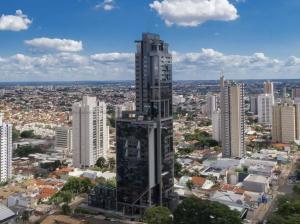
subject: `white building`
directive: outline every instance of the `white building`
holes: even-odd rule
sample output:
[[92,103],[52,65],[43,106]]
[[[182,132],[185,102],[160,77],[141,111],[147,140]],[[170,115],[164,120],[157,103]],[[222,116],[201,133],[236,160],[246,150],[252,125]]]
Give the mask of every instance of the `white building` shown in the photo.
[[12,126],[11,124],[7,124],[3,122],[3,115],[4,114],[0,113],[0,182],[6,182],[10,177],[11,179],[12,171]]
[[261,94],[259,95],[258,96],[258,122],[262,124],[272,124],[272,108],[274,104],[274,96],[270,94]]
[[126,102],[126,103],[118,105],[115,106],[115,118],[117,119],[122,117],[122,112],[125,111],[135,111],[136,107],[135,108],[135,103],[133,102]]
[[78,168],[83,167],[89,167],[94,165],[99,157],[106,157],[106,154],[109,147],[109,132],[108,127],[106,124],[106,103],[97,101],[96,97],[84,96],[82,102],[76,103],[72,106],[73,124],[72,128],[73,132],[73,166]]
[[207,96],[206,111],[207,115],[209,118],[213,118],[212,117],[213,112],[217,109],[217,96],[215,95],[209,95]]
[[57,127],[55,130],[55,148],[57,151],[61,151],[64,155],[64,156],[68,157],[72,155],[72,129],[68,127]]
[[219,142],[220,140],[221,142],[221,111],[219,110],[217,110],[212,113],[212,127],[213,131],[212,136],[213,139]]

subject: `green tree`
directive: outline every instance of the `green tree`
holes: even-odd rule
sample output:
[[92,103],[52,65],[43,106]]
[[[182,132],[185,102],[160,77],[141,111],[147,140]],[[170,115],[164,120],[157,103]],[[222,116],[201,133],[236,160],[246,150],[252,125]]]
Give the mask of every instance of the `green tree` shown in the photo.
[[35,137],[34,132],[33,130],[29,130],[21,132],[20,136],[22,137],[20,138],[34,138]]
[[194,186],[194,184],[192,180],[188,180],[186,183],[186,187],[187,186],[189,190],[193,190],[192,189]]
[[95,165],[100,168],[102,169],[107,167],[106,160],[104,157],[99,157],[97,160]]
[[230,208],[224,205],[217,202],[213,202],[199,199],[194,197],[184,199],[182,203],[178,205],[174,213],[174,224],[204,224],[202,223],[209,224],[241,224],[242,222],[239,216],[238,212],[230,210]]
[[168,208],[159,206],[157,207],[148,208],[145,213],[143,219],[145,223],[150,224],[172,224],[172,214]]
[[27,210],[25,210],[22,215],[21,220],[22,218],[23,223],[27,223],[29,220],[30,216],[30,212]]
[[116,162],[115,158],[111,157],[109,158],[108,159],[108,163],[109,169],[113,170],[114,168],[115,170]]
[[64,203],[66,204],[63,204],[61,208],[64,215],[69,215],[71,213],[71,209],[68,204]]
[[20,131],[18,131],[14,126],[12,129],[12,141],[15,141],[20,138]]
[[181,174],[182,167],[181,163],[180,163],[177,161],[175,161],[174,166],[174,173],[175,177],[180,177],[180,172]]

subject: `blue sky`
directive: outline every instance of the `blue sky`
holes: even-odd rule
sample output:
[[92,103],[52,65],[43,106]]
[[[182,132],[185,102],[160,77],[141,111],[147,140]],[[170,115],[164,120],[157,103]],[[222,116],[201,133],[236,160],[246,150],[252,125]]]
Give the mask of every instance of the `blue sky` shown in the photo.
[[0,0],[0,6],[0,75],[0,81],[86,80],[133,79],[134,75],[133,67],[133,54],[135,50],[134,40],[140,38],[142,31],[159,33],[163,39],[169,43],[174,59],[174,79],[218,79],[220,70],[224,70],[226,77],[233,79],[256,78],[300,78],[300,0],[155,0],[32,0]]

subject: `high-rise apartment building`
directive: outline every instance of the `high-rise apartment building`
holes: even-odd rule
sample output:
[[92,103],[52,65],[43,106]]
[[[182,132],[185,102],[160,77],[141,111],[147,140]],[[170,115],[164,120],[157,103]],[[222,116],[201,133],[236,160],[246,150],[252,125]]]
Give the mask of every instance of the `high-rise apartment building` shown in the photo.
[[72,154],[72,129],[68,127],[57,127],[55,130],[55,150],[62,152],[65,157],[70,157]]
[[215,110],[212,114],[212,127],[213,131],[212,136],[213,139],[219,142],[221,141],[221,135],[222,131],[221,126],[221,112],[218,108],[218,110]]
[[264,94],[269,94],[274,95],[273,82],[267,81],[268,82],[264,82]]
[[136,107],[135,106],[135,102],[126,102],[126,103],[118,105],[115,106],[115,118],[117,119],[122,117],[122,112],[129,111],[135,111]]
[[73,104],[72,111],[72,116],[73,120],[72,125],[73,138],[72,136],[73,146],[73,166],[78,168],[83,167],[89,167],[94,165],[99,157],[105,157],[109,146],[109,133],[108,128],[106,124],[106,103],[97,101],[96,97],[84,96],[82,102],[77,103]]
[[208,118],[210,118],[211,120],[213,112],[217,109],[217,97],[218,96],[209,94],[207,97],[206,110]]
[[273,107],[272,130],[272,140],[273,142],[282,143],[290,143],[300,139],[300,105],[298,104],[293,104],[292,100],[290,102],[286,100],[283,103],[274,105]]
[[300,104],[300,88],[294,88],[292,91],[292,97],[293,99],[296,104]]
[[250,99],[250,111],[255,115],[259,114],[258,113],[258,97],[256,96],[251,96]]
[[4,114],[0,113],[0,182],[6,182],[12,175],[12,125],[7,123],[3,122],[3,115]]
[[244,140],[245,134],[245,113],[244,109],[245,105],[244,98],[244,85],[236,83],[232,81],[225,81],[222,75],[220,84],[221,88],[221,104],[220,102],[221,110],[221,121],[222,133],[221,137],[223,152],[223,157],[244,157],[245,144]]
[[142,40],[136,41],[137,47],[137,51],[135,57],[136,89],[136,109],[135,116],[124,116],[116,122],[117,173],[117,204],[118,210],[128,214],[142,214],[147,207],[158,205],[162,205],[167,206],[170,201],[170,196],[173,192],[174,164],[173,137],[172,102],[172,59],[171,55],[168,51],[168,44],[161,40],[158,34],[143,33]]
[[270,94],[262,94],[258,95],[258,122],[262,124],[271,125],[272,123],[272,108],[274,104],[274,96]]

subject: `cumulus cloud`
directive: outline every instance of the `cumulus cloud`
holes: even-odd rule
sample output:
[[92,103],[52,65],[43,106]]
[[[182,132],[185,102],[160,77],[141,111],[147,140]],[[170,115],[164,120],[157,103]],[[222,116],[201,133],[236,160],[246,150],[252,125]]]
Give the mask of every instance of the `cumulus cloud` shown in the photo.
[[200,25],[210,20],[229,21],[235,20],[239,17],[237,10],[234,5],[227,0],[161,0],[155,0],[150,4],[150,8],[154,9],[164,21],[168,26],[175,24],[179,26],[190,26],[192,27]]
[[[105,53],[101,52],[90,55],[84,55],[74,52],[58,52],[36,55],[17,54],[7,57],[0,57],[0,81],[50,81],[56,80],[58,81],[69,80],[73,81],[78,80],[125,80],[134,79],[134,53],[120,52],[111,52]],[[284,59],[278,59],[270,57],[261,52],[254,53],[249,55],[229,54],[223,53],[214,49],[204,48],[198,51],[184,53],[172,51],[173,59],[173,74],[174,80],[191,79],[199,80],[218,79],[220,70],[224,70],[227,79],[244,79],[279,78],[285,77],[288,78],[295,78],[299,77],[300,71],[300,59],[294,56]]]
[[0,18],[0,30],[19,31],[23,30],[27,30],[32,22],[33,21],[29,19],[27,15],[23,14],[23,12],[19,9],[18,11],[17,9],[15,15],[6,15],[2,14],[2,15]]
[[52,38],[40,37],[42,38],[37,38],[30,40],[26,40],[25,43],[26,44],[38,50],[53,50],[65,52],[77,52],[82,50],[83,48],[82,43],[83,42],[74,40],[66,39],[60,39],[56,38],[50,39]]
[[115,9],[116,5],[114,0],[104,0],[103,2],[95,5],[95,9],[97,10],[102,9],[106,11],[110,11],[114,9]]

